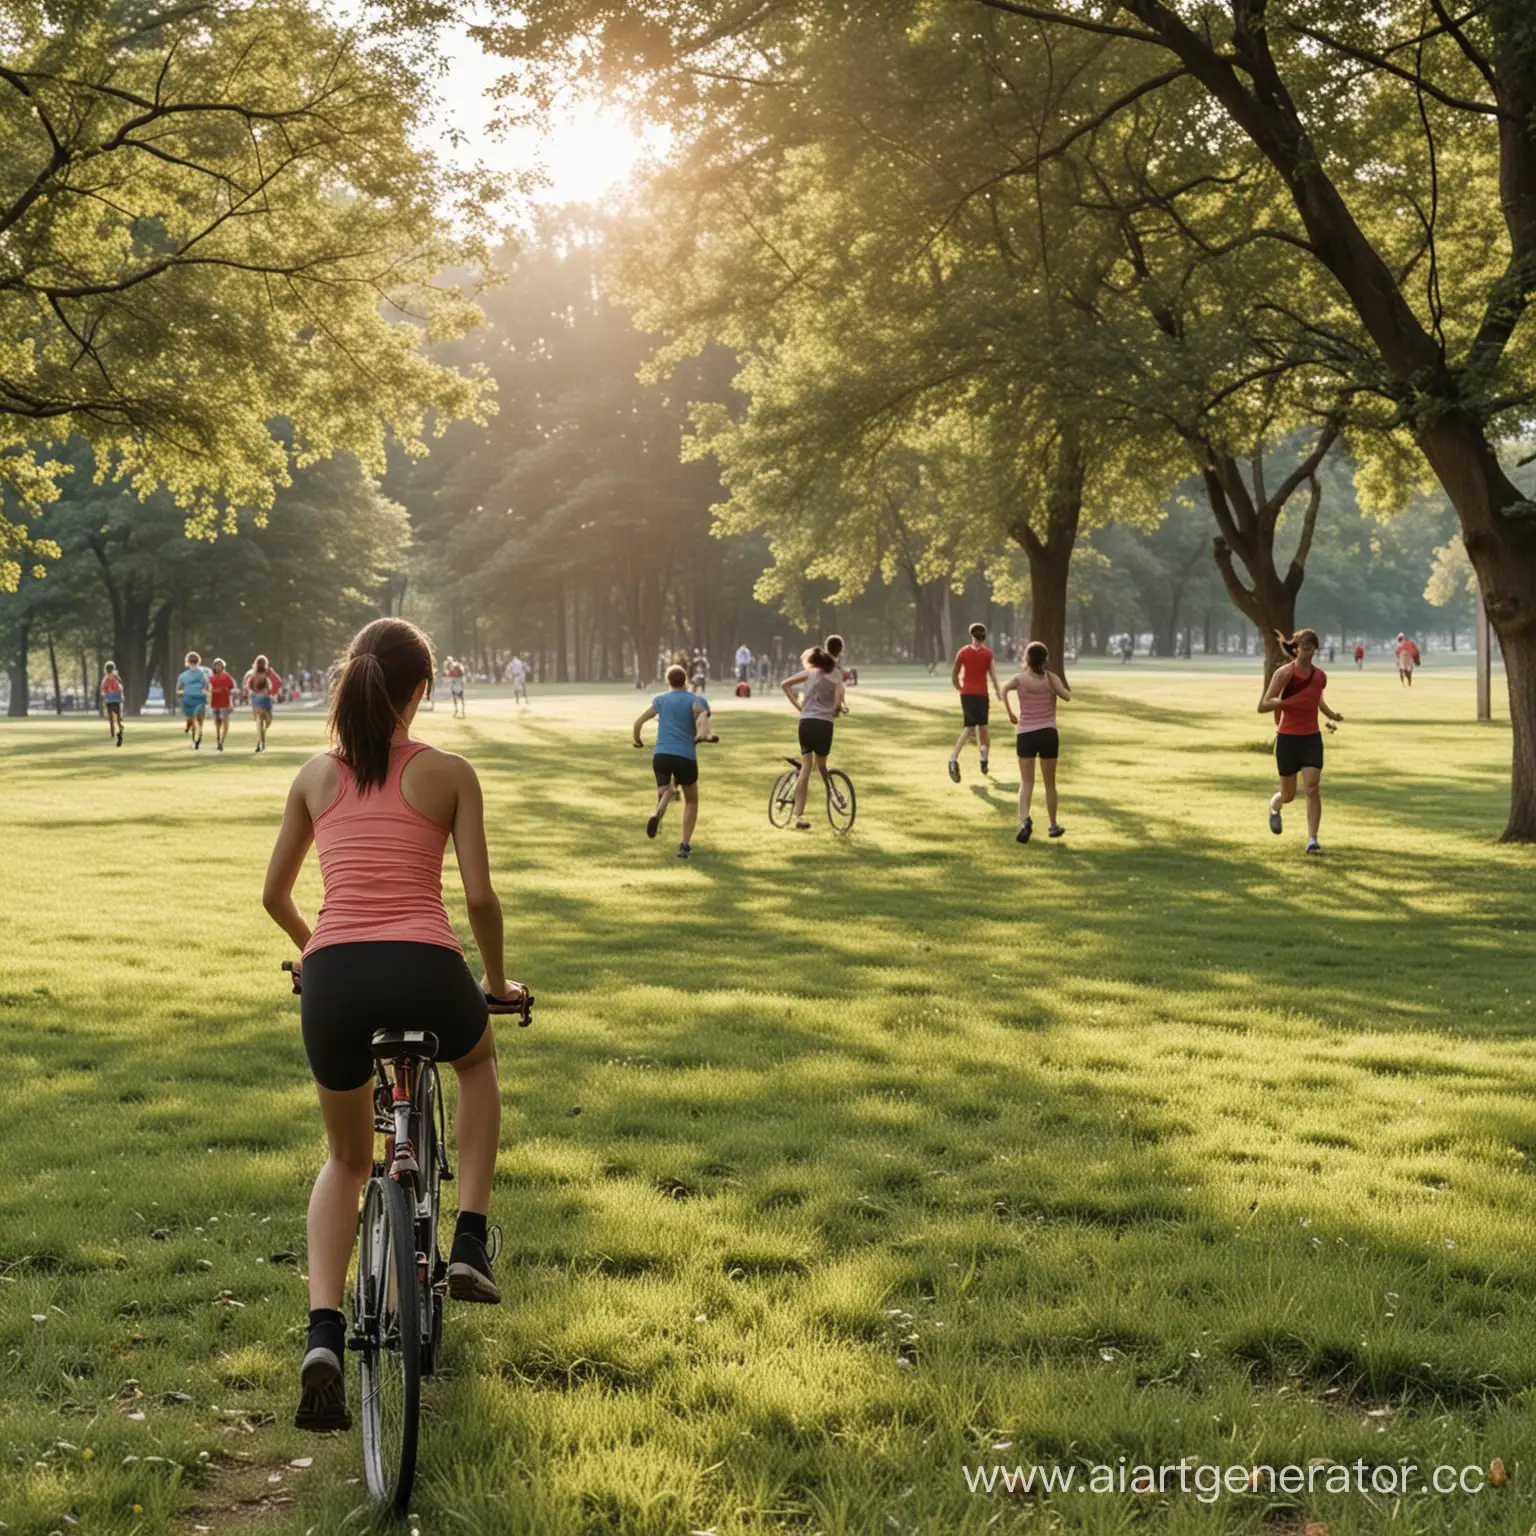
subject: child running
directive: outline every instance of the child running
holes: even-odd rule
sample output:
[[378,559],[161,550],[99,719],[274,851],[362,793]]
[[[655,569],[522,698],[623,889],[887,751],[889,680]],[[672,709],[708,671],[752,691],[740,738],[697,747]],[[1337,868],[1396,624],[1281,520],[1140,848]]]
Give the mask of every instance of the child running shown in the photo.
[[223,753],[233,710],[233,694],[237,686],[236,680],[227,671],[224,659],[215,659],[213,675],[209,679],[211,706],[216,732],[216,751]]
[[974,734],[978,738],[981,774],[987,776],[989,761],[989,689],[1000,697],[992,652],[986,645],[987,629],[984,624],[974,622],[969,628],[971,642],[956,654],[952,670],[952,684],[960,694],[963,718],[963,728],[949,759],[948,769],[950,778],[956,783],[960,782],[959,754]]
[[177,681],[177,688],[182,700],[182,708],[185,724],[185,733],[191,735],[194,750],[200,749],[208,695],[208,675],[201,667],[199,654],[195,651],[186,653],[184,661],[185,669]]
[[[499,1140],[501,1109],[494,1036],[488,1027],[487,993],[517,1003],[524,989],[505,978],[502,911],[490,878],[481,785],[467,760],[411,740],[408,731],[436,671],[427,636],[404,620],[389,618],[370,623],[355,637],[336,673],[329,722],[334,748],[307,761],[292,784],[265,880],[262,905],[302,952],[302,1035],[326,1130],[329,1156],[311,1190],[308,1212],[309,1324],[296,1426],[319,1432],[350,1426],[344,1383],[347,1321],[340,1308],[357,1229],[359,1196],[373,1166],[375,1124],[371,1038],[375,1030],[431,1028],[458,1079],[459,1212],[447,1270],[448,1294],[455,1299],[494,1304],[500,1300],[489,1257],[487,1215]],[[440,893],[442,862],[452,835],[470,922],[485,972],[478,985],[468,967]],[[313,930],[291,894],[313,841],[320,863],[325,901]]]
[[447,656],[444,666],[444,673],[449,681],[453,718],[461,718],[466,714],[465,697],[465,670],[463,664],[451,656]]
[[258,655],[244,681],[257,732],[256,753],[265,752],[267,736],[272,720],[274,699],[281,685],[281,677],[271,668],[266,655]]
[[668,692],[656,696],[647,710],[633,724],[633,746],[643,748],[641,729],[652,717],[659,720],[653,763],[658,802],[646,825],[647,838],[655,838],[666,808],[680,791],[684,802],[682,830],[677,858],[689,859],[698,812],[698,769],[696,743],[719,740],[711,732],[710,708],[707,700],[689,692],[687,669],[674,663],[667,671]]
[[[1054,839],[1063,836],[1065,828],[1057,820],[1058,802],[1055,773],[1059,754],[1059,736],[1056,723],[1057,700],[1071,702],[1071,690],[1059,675],[1047,670],[1048,649],[1043,642],[1031,641],[1025,649],[1023,668],[1002,687],[1001,697],[1015,730],[1020,779],[1018,843],[1028,843],[1032,834],[1031,803],[1038,757],[1044,782],[1049,820],[1048,836]],[[1019,706],[1017,716],[1007,695],[1016,694]]]
[[1314,630],[1301,629],[1288,639],[1277,631],[1282,650],[1294,659],[1278,667],[1259,705],[1259,712],[1277,715],[1275,750],[1280,787],[1269,803],[1269,826],[1277,836],[1283,830],[1281,807],[1295,799],[1297,775],[1301,777],[1306,795],[1308,830],[1307,854],[1321,854],[1318,836],[1321,815],[1320,776],[1324,761],[1323,741],[1318,722],[1319,712],[1331,722],[1342,722],[1344,717],[1327,706],[1322,697],[1328,680],[1323,670],[1312,663],[1320,642]]
[[[781,682],[781,688],[800,714],[798,733],[801,761],[794,802],[794,825],[797,830],[808,830],[811,824],[804,812],[813,764],[831,794],[833,790],[826,764],[832,747],[836,715],[845,711],[843,679],[835,658],[824,646],[813,646],[802,655],[803,670]],[[796,687],[804,690],[797,696]]]
[[122,682],[114,662],[109,660],[104,664],[104,673],[100,688],[110,733],[119,749],[123,743],[122,711],[123,693]]

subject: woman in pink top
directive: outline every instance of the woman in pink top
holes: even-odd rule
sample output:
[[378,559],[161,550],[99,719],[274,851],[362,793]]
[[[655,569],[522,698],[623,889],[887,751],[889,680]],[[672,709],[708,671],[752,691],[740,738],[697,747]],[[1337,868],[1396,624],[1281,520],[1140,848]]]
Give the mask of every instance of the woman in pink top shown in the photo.
[[[499,1082],[485,994],[518,1001],[523,990],[504,976],[502,910],[491,884],[481,788],[469,762],[410,739],[409,728],[437,670],[424,632],[401,619],[379,619],[356,635],[333,680],[329,724],[335,747],[305,763],[292,784],[262,894],[265,908],[302,951],[302,1030],[327,1132],[329,1156],[313,1188],[308,1213],[310,1328],[297,1426],[319,1430],[349,1427],[342,1372],[346,1327],[340,1308],[357,1227],[359,1195],[371,1172],[374,1149],[372,1035],[377,1029],[430,1027],[458,1075],[459,1214],[449,1262],[449,1294],[464,1301],[499,1302],[487,1251],[487,1212],[500,1126]],[[440,868],[451,834],[484,975],[477,985],[443,905]],[[311,842],[317,847],[326,898],[313,930],[291,895]]]
[[[1032,834],[1031,804],[1037,757],[1044,777],[1051,839],[1062,836],[1065,828],[1057,822],[1056,762],[1059,756],[1059,737],[1056,725],[1056,700],[1071,701],[1070,688],[1059,675],[1046,669],[1049,653],[1043,642],[1033,641],[1025,648],[1023,668],[1002,687],[1002,699],[1017,733],[1017,754],[1020,774],[1018,843],[1028,843]],[[1009,694],[1016,695],[1019,707],[1016,714]]]

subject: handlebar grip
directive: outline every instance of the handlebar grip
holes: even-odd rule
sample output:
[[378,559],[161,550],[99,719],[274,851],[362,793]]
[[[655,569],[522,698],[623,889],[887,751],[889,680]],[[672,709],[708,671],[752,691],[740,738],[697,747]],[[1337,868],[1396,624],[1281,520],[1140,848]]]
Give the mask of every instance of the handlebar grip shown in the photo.
[[525,991],[523,997],[516,1003],[490,993],[483,993],[489,1013],[494,1014],[516,1016],[519,1027],[528,1027],[531,1023],[531,1013],[535,999],[533,993]]

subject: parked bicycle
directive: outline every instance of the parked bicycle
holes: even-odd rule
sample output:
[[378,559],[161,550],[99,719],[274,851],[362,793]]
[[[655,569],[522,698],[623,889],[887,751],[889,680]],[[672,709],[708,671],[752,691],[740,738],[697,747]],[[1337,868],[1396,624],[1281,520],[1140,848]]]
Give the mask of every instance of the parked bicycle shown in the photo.
[[[850,777],[840,769],[829,769],[825,782],[827,814],[830,825],[837,833],[847,833],[853,826],[856,813],[856,796]],[[778,777],[770,796],[769,811],[770,823],[781,829],[789,826],[794,817],[795,792],[801,768],[801,759],[785,757],[784,761],[790,766]]]
[[[446,1121],[435,1062],[439,1040],[430,1030],[382,1030],[371,1036],[376,1072],[374,1095],[375,1130],[384,1143],[364,1192],[348,1348],[358,1353],[364,1466],[369,1493],[399,1513],[406,1512],[414,1481],[419,1440],[421,1380],[434,1374],[441,1358],[444,1297],[448,1286],[448,1266],[438,1241],[441,1184],[454,1178],[447,1148]],[[531,1023],[534,996],[525,989],[518,1002],[485,995],[490,1013],[513,1015],[524,1028]],[[302,992],[302,979],[285,960],[295,995]]]

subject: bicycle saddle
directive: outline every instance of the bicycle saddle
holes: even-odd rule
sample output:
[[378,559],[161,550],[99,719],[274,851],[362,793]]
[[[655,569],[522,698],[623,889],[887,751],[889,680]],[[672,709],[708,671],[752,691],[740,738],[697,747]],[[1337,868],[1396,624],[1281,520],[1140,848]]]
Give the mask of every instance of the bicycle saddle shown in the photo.
[[373,1034],[371,1042],[372,1052],[376,1058],[389,1059],[404,1055],[409,1055],[424,1059],[434,1059],[439,1049],[439,1040],[433,1032],[422,1030],[397,1030],[378,1031]]

